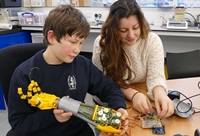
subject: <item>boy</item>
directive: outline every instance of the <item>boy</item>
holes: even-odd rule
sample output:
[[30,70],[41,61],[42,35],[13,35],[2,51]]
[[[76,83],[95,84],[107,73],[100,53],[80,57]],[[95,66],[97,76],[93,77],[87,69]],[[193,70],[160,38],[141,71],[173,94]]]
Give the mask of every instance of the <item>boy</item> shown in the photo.
[[[9,102],[8,106],[9,112],[9,122],[13,131],[21,133],[26,136],[80,136],[78,135],[87,136],[92,136],[94,135],[92,130],[86,122],[72,115],[72,112],[65,112],[59,109],[45,110],[41,110],[38,108],[30,106],[27,101],[21,99],[17,92],[17,87],[22,87],[23,93],[26,94],[27,87],[31,80],[37,81],[42,91],[50,94],[54,94],[59,97],[68,96],[76,100],[83,102],[87,93],[98,96],[102,101],[106,101],[110,107],[122,113],[125,119],[128,115],[125,109],[125,100],[118,86],[112,82],[99,71],[90,61],[79,54],[82,46],[82,44],[89,33],[90,27],[86,19],[81,12],[70,5],[60,5],[51,11],[45,21],[45,24],[43,30],[44,40],[44,44],[48,46],[46,50],[42,50],[37,53],[31,58],[20,65],[15,71],[11,80],[9,95]],[[125,134],[123,130],[121,134]]]

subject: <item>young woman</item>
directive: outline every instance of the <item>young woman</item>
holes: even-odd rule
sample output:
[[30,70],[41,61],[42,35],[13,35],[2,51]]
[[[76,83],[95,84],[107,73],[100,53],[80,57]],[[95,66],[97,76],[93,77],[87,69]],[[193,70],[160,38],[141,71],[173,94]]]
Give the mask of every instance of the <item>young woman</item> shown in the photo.
[[[130,84],[146,82],[148,91],[147,93],[150,98],[155,101],[155,105],[157,113],[160,118],[164,118],[169,116],[173,114],[174,110],[173,102],[168,98],[167,93],[167,87],[165,82],[164,65],[164,54],[162,42],[158,35],[150,31],[149,25],[145,18],[143,13],[137,3],[133,0],[118,0],[110,7],[110,11],[107,19],[103,25],[101,31],[101,35],[97,37],[94,43],[93,55],[92,60],[94,64],[116,83],[120,86],[123,93],[126,99],[132,101],[135,106],[135,109],[144,114],[146,111],[145,109],[151,110],[152,106],[148,98],[144,94],[140,93],[136,90],[130,88]],[[98,98],[94,96],[94,100],[98,103],[100,102]]]

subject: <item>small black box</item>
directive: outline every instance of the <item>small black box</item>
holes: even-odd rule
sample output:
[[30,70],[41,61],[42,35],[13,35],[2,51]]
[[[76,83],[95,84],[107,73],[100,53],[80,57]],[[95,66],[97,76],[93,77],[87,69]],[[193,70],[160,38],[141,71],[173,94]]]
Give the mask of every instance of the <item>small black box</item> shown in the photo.
[[180,93],[178,91],[172,90],[168,90],[168,97],[172,100],[174,100],[176,98],[180,100]]

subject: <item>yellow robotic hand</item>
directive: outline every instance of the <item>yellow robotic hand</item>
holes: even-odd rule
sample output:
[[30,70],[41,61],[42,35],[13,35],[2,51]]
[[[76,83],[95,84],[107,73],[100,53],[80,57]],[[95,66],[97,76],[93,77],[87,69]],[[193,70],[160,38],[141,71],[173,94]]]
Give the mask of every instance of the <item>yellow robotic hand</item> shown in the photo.
[[31,106],[40,108],[42,110],[50,109],[55,108],[57,108],[56,103],[60,98],[52,94],[49,94],[42,92],[41,91],[40,87],[39,87],[37,82],[35,82],[32,80],[28,87],[27,95],[24,95],[21,87],[18,88],[18,94],[19,94],[21,99],[25,99],[29,101],[27,102],[32,105]]
[[110,108],[96,105],[92,105],[86,104],[68,97],[64,97],[60,98],[52,94],[41,92],[40,86],[39,88],[38,83],[33,80],[31,80],[31,82],[28,87],[27,95],[23,94],[23,92],[21,87],[18,88],[18,95],[19,93],[21,99],[27,100],[30,105],[34,107],[38,107],[39,109],[44,110],[56,108],[61,109],[67,112],[71,112],[76,116],[89,123],[93,125],[98,129],[102,131],[102,132],[115,133],[120,133],[122,130],[122,124],[121,113],[118,112]]

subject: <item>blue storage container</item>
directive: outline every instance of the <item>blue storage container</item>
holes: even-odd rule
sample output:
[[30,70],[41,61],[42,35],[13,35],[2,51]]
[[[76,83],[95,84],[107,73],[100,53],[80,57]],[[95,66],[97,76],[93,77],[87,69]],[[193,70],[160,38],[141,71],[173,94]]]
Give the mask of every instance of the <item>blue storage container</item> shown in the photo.
[[[29,31],[25,31],[21,32],[18,32],[10,34],[2,35],[0,37],[0,49],[4,48],[8,46],[13,46],[11,45],[26,43],[30,43],[32,42],[31,37],[31,35]],[[0,110],[5,110],[6,108],[4,100],[3,93],[1,86],[0,87]]]
[[1,84],[0,86],[0,110],[5,110],[6,108],[3,95],[3,92],[1,88]]
[[4,35],[0,36],[0,49],[4,48],[5,47],[17,44],[26,43],[30,43],[32,42],[30,32],[26,31],[24,32],[19,32],[11,34]]

